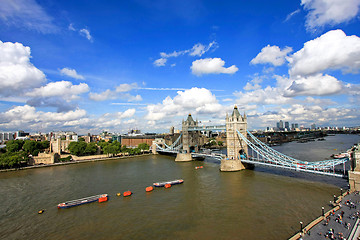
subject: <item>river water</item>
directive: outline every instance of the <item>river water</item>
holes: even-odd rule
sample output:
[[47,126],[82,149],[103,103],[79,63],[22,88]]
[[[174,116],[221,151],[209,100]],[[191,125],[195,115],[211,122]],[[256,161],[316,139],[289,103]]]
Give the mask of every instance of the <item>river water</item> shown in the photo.
[[[0,173],[0,239],[275,239],[286,239],[300,229],[299,220],[308,223],[321,214],[321,207],[329,208],[329,202],[334,194],[340,194],[340,188],[347,185],[346,180],[267,168],[258,168],[231,173],[219,171],[219,163],[215,161],[176,163],[173,157],[158,155],[61,166]],[[327,136],[325,141],[318,141],[307,143],[287,143],[277,147],[277,150],[302,160],[324,160],[332,154],[349,148],[355,143],[360,141],[360,136],[354,135]],[[93,203],[66,209],[57,209],[56,205],[61,202],[93,195],[107,192],[111,199],[105,203]],[[145,193],[145,188],[154,182],[177,179],[184,178],[184,183],[167,189],[159,188],[149,193]],[[126,198],[115,194],[129,190],[135,193],[131,196]],[[38,214],[39,209],[45,209],[44,214]],[[195,170],[195,166],[204,166],[204,168]]]

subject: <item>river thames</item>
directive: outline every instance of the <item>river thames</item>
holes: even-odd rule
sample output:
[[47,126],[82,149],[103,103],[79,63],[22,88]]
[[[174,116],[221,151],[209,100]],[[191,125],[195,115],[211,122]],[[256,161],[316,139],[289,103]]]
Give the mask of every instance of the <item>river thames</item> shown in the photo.
[[[275,239],[287,239],[300,229],[299,221],[308,223],[320,215],[322,205],[327,211],[334,194],[340,194],[340,187],[347,187],[346,179],[341,179],[269,168],[258,168],[231,173],[219,171],[219,162],[210,160],[176,163],[173,157],[158,155],[150,155],[126,159],[112,160],[0,173],[0,238],[5,239]],[[306,143],[291,142],[275,147],[279,151],[299,159],[311,161],[328,159],[331,154],[338,153],[349,148],[360,140],[359,135],[337,135],[326,137],[326,141],[317,141]],[[111,195],[107,203],[93,203],[67,209],[57,209],[57,203],[103,193]],[[183,184],[175,185],[168,189],[158,188],[147,194],[144,189],[154,182],[178,179],[185,179]],[[135,194],[127,198],[115,196],[117,192],[122,192],[130,190]],[[39,209],[45,209],[44,214],[38,214]],[[195,170],[196,165],[205,167]]]

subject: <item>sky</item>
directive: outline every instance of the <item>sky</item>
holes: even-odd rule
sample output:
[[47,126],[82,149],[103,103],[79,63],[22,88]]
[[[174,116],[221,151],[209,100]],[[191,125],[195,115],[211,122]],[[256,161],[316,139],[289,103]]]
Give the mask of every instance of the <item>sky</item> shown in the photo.
[[248,129],[264,129],[268,126],[273,127],[280,120],[306,126],[360,126],[359,102],[360,98],[360,0],[273,0],[234,1],[186,0],[135,0],[121,1],[73,0],[69,1],[41,0],[0,0],[0,132],[23,130],[29,132],[74,131],[80,134],[105,132],[126,133],[131,129],[139,129],[143,132],[168,132],[171,126],[181,130],[181,122],[190,114],[204,125],[224,124],[226,113],[230,114],[236,104],[241,114],[247,114]]

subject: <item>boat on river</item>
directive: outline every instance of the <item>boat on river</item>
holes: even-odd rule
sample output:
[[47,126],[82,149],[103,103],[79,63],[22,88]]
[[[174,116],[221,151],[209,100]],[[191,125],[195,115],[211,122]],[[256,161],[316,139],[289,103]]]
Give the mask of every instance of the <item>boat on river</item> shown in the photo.
[[101,195],[96,195],[83,198],[74,200],[67,201],[67,202],[60,203],[56,206],[59,208],[68,208],[80,205],[97,201],[100,202],[106,202],[108,199],[108,194],[99,194]]
[[163,187],[167,184],[174,185],[183,183],[185,181],[182,179],[178,179],[176,180],[164,182],[160,182],[154,183],[152,184],[156,187]]
[[337,159],[349,157],[349,153],[345,152],[346,153],[341,153],[333,155],[331,156],[336,159]]

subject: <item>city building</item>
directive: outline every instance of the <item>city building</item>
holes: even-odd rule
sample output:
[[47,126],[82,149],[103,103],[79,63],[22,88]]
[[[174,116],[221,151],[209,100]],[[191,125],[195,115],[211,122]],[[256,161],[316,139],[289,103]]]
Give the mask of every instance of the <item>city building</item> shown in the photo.
[[0,143],[3,143],[7,141],[15,139],[14,138],[14,133],[8,132],[0,132]]
[[285,122],[285,128],[287,131],[291,131],[290,130],[289,122]]

